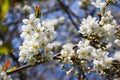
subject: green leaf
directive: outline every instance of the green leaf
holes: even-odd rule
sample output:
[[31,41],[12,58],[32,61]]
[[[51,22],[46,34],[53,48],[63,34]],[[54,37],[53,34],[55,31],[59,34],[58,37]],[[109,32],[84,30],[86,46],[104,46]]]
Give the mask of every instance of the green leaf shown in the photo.
[[4,42],[2,46],[0,46],[0,55],[7,55],[11,50],[11,46],[9,42],[6,42],[5,44]]
[[1,11],[0,16],[0,18],[4,18],[4,17],[8,11],[10,5],[9,4],[9,0],[1,0],[0,3],[1,3],[0,8],[0,13]]
[[0,25],[0,31],[5,35],[7,33],[8,29],[8,27],[3,25]]
[[0,48],[0,55],[5,55],[9,53],[9,51],[8,47],[2,46]]

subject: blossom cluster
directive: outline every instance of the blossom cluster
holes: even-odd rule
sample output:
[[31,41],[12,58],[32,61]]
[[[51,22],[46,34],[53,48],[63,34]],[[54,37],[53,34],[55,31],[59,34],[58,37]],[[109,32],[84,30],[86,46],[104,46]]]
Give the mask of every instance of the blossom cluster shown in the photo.
[[104,2],[101,0],[80,0],[78,3],[78,4],[81,8],[85,8],[90,5],[92,5],[96,7],[101,9],[102,10],[105,8],[108,3],[117,3],[117,0],[106,0],[106,2]]
[[[74,64],[75,58],[76,60],[78,59],[84,62],[84,60],[93,63],[93,68],[98,72],[103,71],[103,69],[108,69],[112,67],[113,65],[112,66],[113,61],[117,60],[120,61],[120,55],[119,57],[120,49],[120,38],[119,36],[120,32],[120,28],[117,24],[116,19],[115,21],[110,10],[108,9],[107,8],[108,4],[112,2],[113,3],[117,2],[117,0],[106,0],[106,2],[105,2],[101,0],[80,0],[83,2],[79,4],[81,5],[84,3],[86,3],[86,5],[93,5],[97,8],[99,8],[101,12],[98,14],[98,18],[88,15],[88,17],[83,19],[80,25],[79,31],[78,31],[82,36],[81,40],[76,44],[68,43],[64,45],[63,44],[63,48],[60,53],[61,55],[61,60],[67,63]],[[23,19],[24,26],[23,24],[22,27],[22,31],[23,31],[20,36],[25,39],[22,46],[20,46],[20,50],[19,57],[20,55],[19,61],[22,62],[27,62],[30,64],[34,64],[42,59],[43,56],[49,56],[51,59],[51,55],[53,52],[51,51],[53,47],[61,45],[57,43],[51,44],[52,40],[55,39],[56,35],[55,37],[54,25],[55,27],[60,21],[60,23],[64,23],[65,18],[63,17],[58,18],[58,19],[42,21],[40,23],[40,19],[35,17],[35,15],[34,14],[30,14],[29,19]],[[74,68],[73,67],[68,71],[67,75],[68,74],[73,71]],[[112,53],[114,53],[114,55],[109,55]]]
[[35,17],[35,15],[34,14],[30,14],[29,19],[23,19],[23,20],[24,25],[22,25],[22,32],[20,36],[25,39],[24,40],[24,41],[22,46],[20,46],[19,61],[22,62],[28,62],[30,64],[36,64],[34,63],[40,60],[35,59],[39,56],[40,58],[43,54],[41,53],[44,53],[44,57],[46,53],[48,57],[48,55],[50,56],[52,52],[52,50],[51,52],[52,47],[50,43],[54,38],[55,40],[55,35],[54,26],[53,26],[49,23],[45,21],[40,22],[40,19]]
[[117,0],[106,0],[106,2],[105,2],[101,0],[91,0],[91,4],[98,8],[102,10],[107,7],[108,4],[111,3],[117,3]]
[[[78,57],[75,57],[82,60],[83,59],[87,60],[91,62],[93,62],[94,70],[97,70],[95,71],[100,72],[104,70],[102,69],[108,69],[112,67],[113,66],[112,64],[114,60],[116,60],[120,61],[120,55],[119,57],[120,51],[120,37],[119,39],[118,34],[120,34],[119,30],[118,30],[119,28],[116,21],[113,17],[111,11],[107,9],[107,4],[111,2],[115,3],[118,0],[108,0],[105,2],[101,0],[95,0],[97,1],[91,0],[90,2],[92,3],[89,3],[95,6],[95,7],[100,9],[100,14],[98,14],[99,18],[93,17],[89,15],[88,16],[87,18],[83,19],[78,32],[81,34],[82,34],[83,39],[82,39],[77,43],[79,44],[66,44],[64,45],[62,50],[61,51],[62,60],[67,63],[71,63],[74,64],[74,62],[72,58],[76,55]],[[110,53],[114,53],[114,55],[110,56]],[[83,2],[88,0],[82,0]],[[73,48],[76,46],[76,49]]]
[[60,52],[64,62],[68,63],[72,63],[71,58],[74,54],[75,52],[73,49],[74,45],[72,43],[68,43],[64,45],[63,44],[63,49],[60,51],[62,52]]
[[99,70],[103,68],[110,68],[111,66],[111,65],[113,58],[109,57],[108,56],[109,52],[105,51],[101,49],[96,49],[90,45],[90,41],[86,40],[81,40],[83,41],[79,41],[79,43],[77,45],[77,50],[73,50],[75,49],[73,48],[75,45],[68,43],[64,45],[62,50],[61,53],[62,58],[64,62],[68,63],[72,63],[73,65],[72,57],[75,55],[77,55],[77,58],[82,59],[88,60],[89,61],[93,61],[94,65],[94,68],[97,70]]
[[98,36],[101,40],[101,42],[110,42],[115,40],[116,38],[115,34],[116,32],[117,27],[118,29],[116,21],[114,20],[112,14],[111,16],[111,11],[106,11],[105,14],[102,15],[101,20],[98,20],[98,19],[94,17],[88,16],[87,19],[83,19],[79,32],[86,36],[90,37],[91,35],[91,38],[93,34],[94,35]]

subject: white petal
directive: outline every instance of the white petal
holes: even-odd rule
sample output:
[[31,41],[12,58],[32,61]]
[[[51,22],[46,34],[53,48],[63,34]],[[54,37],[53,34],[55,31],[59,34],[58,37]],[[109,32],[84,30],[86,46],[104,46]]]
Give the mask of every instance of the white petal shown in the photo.
[[28,19],[24,19],[21,21],[25,24],[29,24],[29,20]]
[[22,30],[25,31],[26,31],[26,27],[28,27],[26,25],[22,25]]
[[30,14],[29,19],[31,20],[35,20],[35,18],[36,18],[34,14]]
[[35,21],[38,25],[40,21],[40,19],[38,18],[36,18]]

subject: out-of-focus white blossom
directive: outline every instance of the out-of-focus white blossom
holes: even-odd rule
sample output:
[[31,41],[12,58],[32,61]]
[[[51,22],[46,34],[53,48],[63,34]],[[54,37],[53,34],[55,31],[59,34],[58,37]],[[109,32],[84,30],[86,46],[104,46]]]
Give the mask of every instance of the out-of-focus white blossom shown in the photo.
[[65,22],[65,17],[62,16],[57,19],[49,19],[45,21],[53,25],[54,26],[56,26],[59,22],[60,24]]
[[50,44],[54,47],[58,47],[62,45],[63,44],[59,41],[55,41]]
[[65,19],[66,21],[65,17],[62,16],[58,18],[58,22],[61,23],[65,23]]
[[40,53],[40,49],[42,48],[46,54],[48,53],[52,53],[51,51],[52,47],[49,43],[54,39],[55,39],[56,36],[55,35],[54,27],[49,23],[45,21],[42,21],[41,24],[39,18],[36,18],[34,14],[30,14],[29,19],[23,19],[24,26],[23,24],[22,29],[23,32],[21,33],[21,37],[24,38],[24,41],[22,46],[20,46],[19,61],[24,62],[30,62],[28,63],[33,64],[38,61],[37,60],[35,57],[35,55],[41,54]]
[[114,54],[114,59],[120,61],[120,49],[118,52],[117,50]]
[[20,11],[22,10],[22,6],[19,4],[17,5],[16,5],[14,10],[15,12]]
[[115,39],[114,44],[115,42],[115,46],[120,47],[120,40],[119,39]]
[[22,10],[24,12],[28,12],[28,13],[32,12],[32,7],[28,5],[25,5]]
[[102,9],[101,10],[105,8],[106,6],[106,2],[104,2],[101,0],[94,0],[96,1],[93,0],[91,4],[98,8]]
[[0,40],[0,46],[4,43],[2,42],[4,41]]
[[81,0],[78,2],[78,6],[83,7],[81,8],[85,8],[90,5],[91,5],[91,0]]

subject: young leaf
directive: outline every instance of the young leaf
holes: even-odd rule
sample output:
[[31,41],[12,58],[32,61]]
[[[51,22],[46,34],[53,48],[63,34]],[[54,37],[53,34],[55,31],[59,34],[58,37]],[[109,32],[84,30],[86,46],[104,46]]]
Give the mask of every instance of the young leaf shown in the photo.
[[2,68],[2,71],[6,71],[6,68],[7,70],[10,66],[10,62],[11,61],[7,60]]

